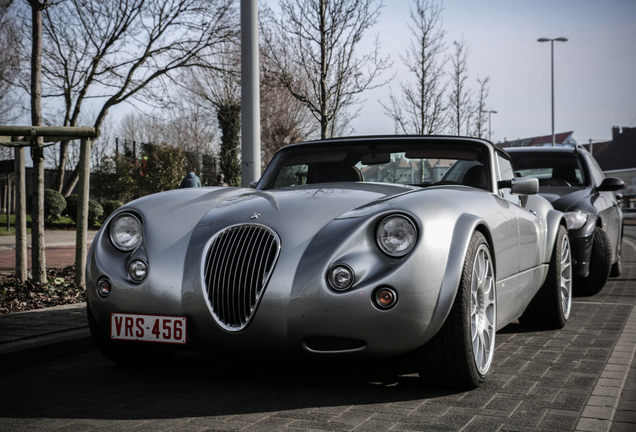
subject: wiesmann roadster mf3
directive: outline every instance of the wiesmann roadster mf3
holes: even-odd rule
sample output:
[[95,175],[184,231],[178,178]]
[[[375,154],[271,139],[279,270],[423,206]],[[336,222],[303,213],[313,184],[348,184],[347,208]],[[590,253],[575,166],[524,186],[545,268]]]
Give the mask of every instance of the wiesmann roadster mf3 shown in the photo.
[[492,369],[496,331],[518,318],[524,324],[552,328],[564,327],[570,313],[572,288],[570,246],[564,216],[538,195],[538,180],[515,177],[508,154],[484,140],[453,137],[392,136],[337,139],[291,145],[280,149],[254,188],[189,188],[152,195],[130,202],[110,216],[92,242],[87,264],[88,318],[93,339],[105,358],[124,363],[168,359],[180,350],[269,353],[334,357],[391,357],[401,355],[412,360],[425,382],[468,388],[479,387]]

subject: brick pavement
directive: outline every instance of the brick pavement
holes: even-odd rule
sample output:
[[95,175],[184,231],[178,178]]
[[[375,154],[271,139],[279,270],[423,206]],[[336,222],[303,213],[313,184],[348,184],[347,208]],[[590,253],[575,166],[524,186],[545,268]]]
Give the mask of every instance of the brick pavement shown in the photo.
[[414,375],[388,368],[385,375],[378,364],[311,363],[288,360],[275,362],[255,359],[226,359],[222,352],[216,355],[192,353],[179,354],[169,368],[149,368],[127,369],[111,364],[93,350],[30,365],[11,364],[0,373],[0,430],[120,431],[129,430],[200,431],[370,431],[618,431],[636,431],[636,373],[634,367],[634,352],[636,348],[636,243],[626,239],[623,276],[610,281],[605,289],[595,297],[575,298],[570,322],[564,329],[556,331],[537,331],[513,324],[498,333],[493,373],[482,387],[467,393],[422,387]]
[[[47,267],[54,268],[61,268],[75,264],[75,250],[76,234],[74,230],[45,230],[45,243],[46,247],[45,252]],[[13,271],[15,268],[15,236],[0,236],[0,271]],[[31,236],[27,235],[27,266],[31,268]],[[96,230],[90,230],[87,235],[88,239],[87,251],[96,233]]]

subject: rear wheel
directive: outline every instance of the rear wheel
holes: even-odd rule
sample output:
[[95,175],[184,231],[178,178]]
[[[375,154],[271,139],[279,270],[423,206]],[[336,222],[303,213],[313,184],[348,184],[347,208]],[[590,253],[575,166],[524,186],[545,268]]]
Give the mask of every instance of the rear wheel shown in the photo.
[[464,389],[474,389],[482,383],[491,370],[495,345],[496,321],[496,300],[494,270],[489,246],[484,236],[476,231],[471,238],[465,261],[460,285],[453,305],[448,317],[440,330],[418,353],[418,372],[423,381],[429,384],[451,386]]
[[585,278],[578,281],[575,285],[574,291],[576,295],[585,296],[591,296],[600,292],[606,283],[610,273],[611,268],[610,255],[610,244],[608,236],[601,228],[596,227],[593,236],[593,241],[589,275]]
[[150,367],[166,363],[170,360],[177,354],[178,350],[174,347],[150,343],[131,341],[126,341],[112,340],[108,334],[101,330],[97,323],[95,318],[92,313],[90,306],[87,306],[87,315],[91,336],[96,347],[105,358],[117,363],[129,365],[142,365]]
[[552,253],[547,277],[542,286],[519,320],[522,324],[544,328],[557,329],[564,327],[570,315],[572,298],[572,276],[571,249],[566,227],[560,226]]

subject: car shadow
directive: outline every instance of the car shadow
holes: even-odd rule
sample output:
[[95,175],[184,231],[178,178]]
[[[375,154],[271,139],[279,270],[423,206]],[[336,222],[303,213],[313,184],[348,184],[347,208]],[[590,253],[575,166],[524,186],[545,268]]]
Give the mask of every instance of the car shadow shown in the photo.
[[160,366],[148,365],[131,368],[119,366],[104,359],[95,351],[28,368],[28,373],[4,373],[0,380],[3,387],[16,389],[12,393],[4,392],[0,397],[0,417],[23,418],[55,418],[129,420],[185,418],[207,416],[222,416],[356,405],[398,403],[444,397],[459,398],[464,393],[455,390],[425,387],[417,375],[405,369],[405,365],[390,360],[369,362],[321,362],[298,359],[266,359],[217,355],[188,352],[179,353],[170,363]]

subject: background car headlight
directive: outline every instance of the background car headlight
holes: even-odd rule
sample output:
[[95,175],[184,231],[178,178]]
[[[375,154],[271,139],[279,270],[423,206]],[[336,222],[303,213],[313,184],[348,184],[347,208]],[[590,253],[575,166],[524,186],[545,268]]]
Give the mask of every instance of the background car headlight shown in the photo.
[[413,222],[405,216],[401,215],[391,215],[382,220],[378,227],[376,236],[378,244],[382,251],[391,256],[396,257],[401,257],[407,255],[413,248],[417,239],[417,231]]
[[113,243],[117,248],[123,251],[130,251],[136,248],[142,242],[142,228],[141,223],[138,218],[131,214],[127,213],[123,213],[112,220],[110,226],[110,236]]
[[584,226],[588,219],[589,215],[590,214],[578,211],[576,212],[566,212],[564,213],[567,225],[568,230],[573,230],[578,229]]

